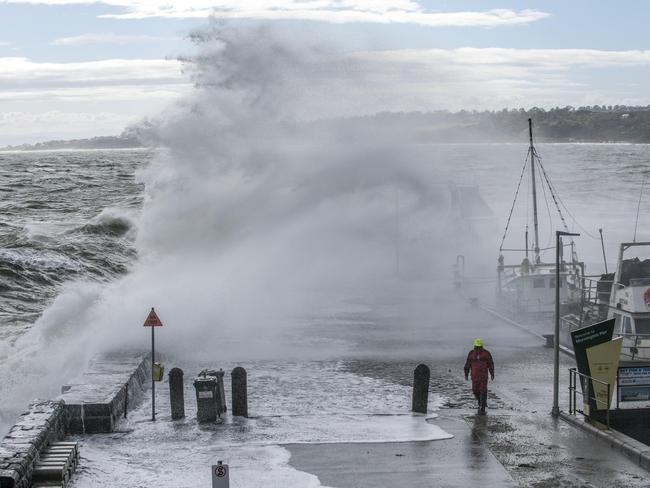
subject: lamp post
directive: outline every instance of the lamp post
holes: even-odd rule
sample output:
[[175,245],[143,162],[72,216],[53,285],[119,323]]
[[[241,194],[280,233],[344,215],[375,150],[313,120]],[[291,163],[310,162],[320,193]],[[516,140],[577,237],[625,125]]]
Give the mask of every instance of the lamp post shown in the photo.
[[579,236],[580,234],[561,231],[556,231],[556,257],[555,280],[555,317],[554,340],[554,370],[553,399],[552,416],[557,418],[559,415],[559,345],[560,323],[560,253],[562,243],[561,236]]

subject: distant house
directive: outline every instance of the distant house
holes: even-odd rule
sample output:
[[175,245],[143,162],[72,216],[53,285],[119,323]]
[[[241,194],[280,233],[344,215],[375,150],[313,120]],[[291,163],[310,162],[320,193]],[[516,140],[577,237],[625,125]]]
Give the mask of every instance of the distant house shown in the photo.
[[621,119],[625,119],[629,118],[630,114],[629,113],[625,113],[621,115]]

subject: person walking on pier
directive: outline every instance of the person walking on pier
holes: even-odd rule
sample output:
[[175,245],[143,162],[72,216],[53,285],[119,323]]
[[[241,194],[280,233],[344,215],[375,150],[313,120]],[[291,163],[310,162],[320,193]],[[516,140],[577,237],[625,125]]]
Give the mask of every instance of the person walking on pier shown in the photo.
[[474,394],[478,402],[479,408],[478,415],[485,415],[485,409],[487,406],[487,396],[488,372],[493,382],[494,378],[494,364],[490,352],[483,348],[483,341],[478,338],[474,340],[474,347],[469,353],[464,367],[465,379],[467,380],[471,371],[472,389]]

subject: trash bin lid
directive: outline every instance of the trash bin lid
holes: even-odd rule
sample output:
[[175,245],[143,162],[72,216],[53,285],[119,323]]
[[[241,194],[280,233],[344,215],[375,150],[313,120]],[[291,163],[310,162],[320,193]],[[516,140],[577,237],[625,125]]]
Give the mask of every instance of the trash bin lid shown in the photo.
[[216,384],[216,378],[212,377],[203,377],[199,378],[195,378],[194,381],[194,387],[212,388],[217,385]]

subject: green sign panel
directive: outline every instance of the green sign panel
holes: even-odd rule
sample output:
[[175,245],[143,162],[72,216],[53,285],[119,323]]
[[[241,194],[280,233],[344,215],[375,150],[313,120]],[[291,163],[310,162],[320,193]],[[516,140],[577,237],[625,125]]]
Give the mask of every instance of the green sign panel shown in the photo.
[[594,346],[607,342],[612,340],[615,319],[609,319],[571,332],[571,336],[576,359],[577,367],[579,372],[586,375],[591,376],[587,356],[587,349]]
[[[588,376],[593,376],[590,371],[589,363],[586,349],[611,341],[613,337],[615,319],[609,319],[571,332],[571,336],[577,365],[578,372]],[[589,398],[593,396],[593,388],[590,381],[585,381],[581,376],[581,383],[584,401],[585,404],[589,405],[590,410],[596,408],[595,402]]]

